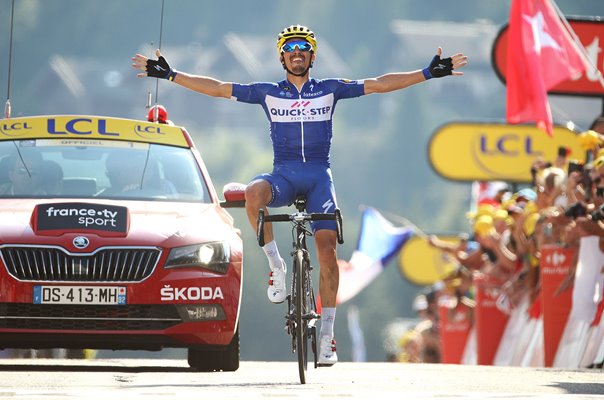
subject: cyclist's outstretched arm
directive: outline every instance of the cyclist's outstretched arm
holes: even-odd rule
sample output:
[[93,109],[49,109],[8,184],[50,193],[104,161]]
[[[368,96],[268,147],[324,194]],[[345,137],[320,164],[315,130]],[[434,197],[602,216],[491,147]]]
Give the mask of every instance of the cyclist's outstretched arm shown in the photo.
[[180,85],[189,89],[209,96],[218,97],[230,98],[232,94],[232,83],[220,81],[214,78],[204,76],[194,75],[179,71],[175,71],[161,54],[159,48],[156,52],[157,60],[153,60],[141,54],[136,54],[132,59],[132,67],[144,71],[136,76],[143,77],[147,76],[170,80]]
[[210,77],[187,74],[179,71],[175,77],[174,82],[182,86],[200,93],[211,96],[216,97],[231,98],[232,92],[232,84],[229,82],[223,82]]
[[384,93],[402,89],[432,78],[438,78],[450,75],[462,75],[464,73],[456,70],[463,67],[468,63],[467,57],[462,53],[458,53],[450,57],[445,58],[441,58],[443,48],[439,47],[434,57],[425,69],[408,72],[400,72],[387,74],[374,78],[365,79],[365,94],[378,93]]
[[421,70],[409,72],[390,73],[374,78],[364,79],[365,94],[380,93],[385,93],[402,89],[426,80],[423,75]]

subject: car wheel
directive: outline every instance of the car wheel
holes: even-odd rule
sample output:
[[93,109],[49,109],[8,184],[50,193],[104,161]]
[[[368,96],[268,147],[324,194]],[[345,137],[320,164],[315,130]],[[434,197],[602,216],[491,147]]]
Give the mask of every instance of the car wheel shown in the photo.
[[194,369],[200,372],[225,371],[235,371],[239,368],[240,356],[240,342],[239,327],[237,327],[230,343],[225,349],[217,350],[200,350],[192,348],[188,349],[188,364]]

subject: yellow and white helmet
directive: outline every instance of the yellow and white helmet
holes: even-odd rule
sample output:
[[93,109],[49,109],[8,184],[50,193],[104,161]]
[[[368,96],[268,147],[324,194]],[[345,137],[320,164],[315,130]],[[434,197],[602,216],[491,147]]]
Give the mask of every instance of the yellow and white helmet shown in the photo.
[[312,50],[315,54],[317,50],[317,44],[314,32],[311,31],[308,27],[301,25],[291,25],[284,29],[278,34],[277,47],[278,53],[281,54],[282,48],[286,41],[295,38],[299,38],[307,41],[312,46]]

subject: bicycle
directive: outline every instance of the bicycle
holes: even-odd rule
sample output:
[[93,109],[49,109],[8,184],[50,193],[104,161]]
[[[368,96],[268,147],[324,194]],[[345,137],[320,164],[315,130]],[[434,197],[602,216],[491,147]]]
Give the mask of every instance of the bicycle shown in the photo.
[[321,316],[317,311],[311,273],[313,269],[310,262],[310,257],[305,238],[313,235],[306,225],[311,221],[328,220],[335,220],[337,228],[337,239],[339,244],[343,244],[342,219],[340,210],[336,209],[334,213],[306,213],[306,197],[298,196],[294,202],[297,212],[290,214],[265,215],[263,209],[259,210],[257,225],[258,242],[260,246],[264,246],[264,222],[281,222],[288,221],[292,222],[292,229],[293,249],[291,253],[292,259],[292,277],[290,293],[287,297],[288,311],[285,317],[287,333],[292,336],[292,353],[297,353],[299,375],[301,384],[305,384],[308,364],[308,347],[309,341],[314,358],[314,368],[318,368],[317,359],[317,342],[316,325]]

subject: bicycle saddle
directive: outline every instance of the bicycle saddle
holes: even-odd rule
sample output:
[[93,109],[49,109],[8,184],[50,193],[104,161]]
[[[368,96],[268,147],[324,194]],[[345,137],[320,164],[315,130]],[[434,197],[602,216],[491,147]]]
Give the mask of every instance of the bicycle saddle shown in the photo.
[[296,208],[299,212],[304,212],[306,208],[306,196],[304,195],[298,195],[295,200],[294,203],[294,204]]

